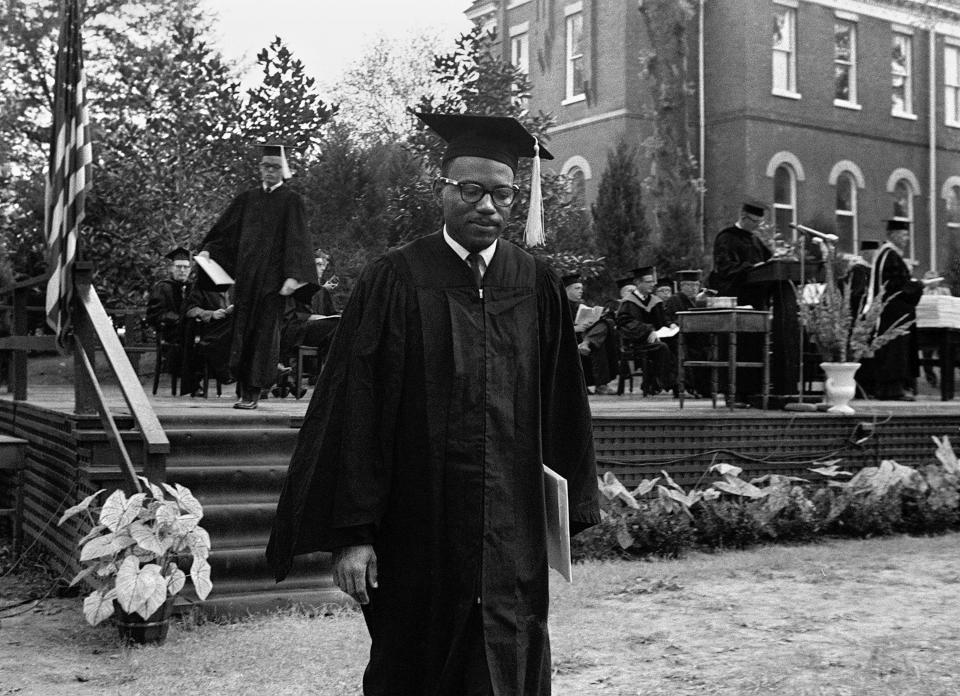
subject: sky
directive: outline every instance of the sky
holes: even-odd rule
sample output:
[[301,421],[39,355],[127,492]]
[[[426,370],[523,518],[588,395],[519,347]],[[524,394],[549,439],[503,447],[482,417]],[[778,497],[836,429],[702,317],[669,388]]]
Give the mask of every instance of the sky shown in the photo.
[[331,86],[344,70],[361,57],[378,36],[397,38],[414,35],[422,29],[436,30],[444,36],[450,35],[451,46],[455,37],[472,26],[462,12],[471,5],[470,0],[259,0],[202,0],[203,5],[219,18],[215,26],[216,42],[227,59],[244,60],[254,70],[248,70],[247,81],[256,82],[255,55],[278,34],[322,86]]

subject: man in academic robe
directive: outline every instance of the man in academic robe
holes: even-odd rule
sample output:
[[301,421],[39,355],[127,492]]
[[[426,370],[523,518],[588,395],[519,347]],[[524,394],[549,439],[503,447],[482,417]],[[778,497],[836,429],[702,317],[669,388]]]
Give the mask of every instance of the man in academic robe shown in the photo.
[[632,273],[635,290],[629,293],[620,304],[616,316],[616,326],[637,361],[643,361],[646,367],[643,376],[643,394],[654,395],[665,389],[672,389],[674,381],[673,359],[669,348],[659,338],[656,331],[668,325],[662,301],[653,292],[656,281],[655,267],[646,266],[635,269]]
[[852,316],[860,315],[864,299],[867,294],[870,283],[870,277],[873,259],[880,246],[880,242],[873,240],[862,240],[860,244],[860,254],[854,257],[846,277],[846,281],[849,285],[849,292],[851,312]]
[[146,315],[147,323],[163,338],[167,368],[171,375],[180,376],[183,349],[182,342],[182,307],[187,288],[187,282],[191,268],[190,252],[181,246],[164,255],[169,261],[169,277],[159,281],[152,287],[148,300]]
[[[877,329],[879,334],[900,320],[913,321],[916,317],[916,307],[923,293],[924,283],[912,277],[904,256],[909,244],[910,225],[908,221],[892,219],[887,222],[887,240],[880,248],[872,266],[868,302],[886,301]],[[876,398],[884,400],[913,401],[918,373],[918,348],[915,324],[907,334],[891,341],[877,351],[872,362],[872,376]]]
[[[677,313],[693,310],[697,307],[704,307],[706,302],[701,286],[701,270],[689,269],[676,272],[678,291],[670,296],[665,302],[665,312],[668,322],[677,323]],[[684,360],[709,360],[709,339],[707,334],[691,333],[684,336]],[[705,395],[710,393],[710,377],[709,368],[688,368],[685,377],[685,384],[688,391],[695,395]],[[675,343],[670,347],[674,350]]]
[[[336,584],[361,603],[372,643],[363,683],[365,696],[549,695],[551,668],[547,627],[548,579],[543,464],[567,479],[572,532],[599,521],[590,413],[568,303],[557,275],[540,259],[501,238],[518,190],[514,184],[518,156],[552,157],[515,119],[466,115],[419,114],[448,143],[433,191],[443,215],[444,229],[391,251],[364,269],[347,305],[305,418],[281,496],[267,554],[279,580],[288,574],[294,554],[333,550]],[[529,220],[542,219],[535,207]]]
[[577,322],[579,307],[583,305],[583,284],[579,272],[563,276],[562,280],[570,307],[583,370],[587,386],[593,388],[595,394],[605,394],[611,392],[607,384],[616,376],[617,351],[614,316],[613,312],[604,310],[595,321]]
[[233,408],[255,409],[262,392],[276,381],[280,351],[280,327],[284,298],[303,286],[318,286],[313,259],[313,249],[305,222],[304,205],[299,195],[283,183],[291,177],[283,147],[278,145],[263,145],[260,169],[261,186],[238,195],[210,230],[201,244],[201,254],[218,262],[228,274],[234,277],[234,328],[230,354],[229,368],[237,381],[238,400]]
[[205,370],[222,384],[227,384],[233,381],[229,368],[230,351],[233,333],[233,318],[234,306],[230,298],[232,290],[220,290],[215,287],[202,269],[198,266],[183,305],[184,369],[181,384],[181,393],[193,396],[204,396],[201,381]]
[[[763,222],[766,212],[763,206],[749,202],[744,202],[737,223],[721,230],[715,237],[713,251],[713,268],[708,285],[717,291],[719,296],[736,296],[738,305],[748,305],[757,310],[769,309],[768,287],[747,283],[750,271],[755,266],[771,258],[772,252],[757,233]],[[754,368],[740,368],[736,374],[737,394],[727,396],[728,403],[732,400],[734,407],[747,407],[750,398],[760,393],[762,389],[762,379],[760,371]],[[759,334],[738,336],[738,361],[762,362],[764,338]],[[721,359],[725,359],[726,348],[725,341],[721,346]]]

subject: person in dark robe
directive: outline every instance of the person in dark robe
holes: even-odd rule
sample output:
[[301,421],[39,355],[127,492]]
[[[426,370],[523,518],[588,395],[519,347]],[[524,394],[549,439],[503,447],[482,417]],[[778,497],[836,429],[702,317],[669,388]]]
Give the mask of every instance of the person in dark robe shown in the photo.
[[656,281],[655,269],[651,266],[636,268],[632,273],[635,289],[627,295],[618,308],[615,319],[617,329],[626,345],[626,350],[633,356],[633,360],[644,363],[642,392],[646,395],[655,395],[666,389],[671,389],[675,381],[674,362],[669,348],[658,336],[656,331],[668,325],[662,301],[653,293]]
[[[842,282],[849,286],[849,296],[851,316],[855,318],[862,313],[870,284],[870,277],[873,260],[880,246],[879,242],[875,240],[862,240],[860,244],[860,254],[854,258],[846,275]],[[857,396],[872,397],[874,389],[872,376],[873,372],[873,358],[863,357],[855,378],[859,388]],[[816,353],[811,342],[804,352],[808,354]]]
[[655,284],[654,293],[661,301],[664,306],[664,310],[666,314],[666,320],[668,325],[675,321],[670,317],[667,304],[669,299],[674,295],[674,285],[672,279],[668,278],[658,278]]
[[[678,291],[670,296],[665,302],[665,312],[668,322],[677,323],[677,312],[693,311],[697,307],[706,307],[706,297],[701,286],[702,271],[695,269],[689,269],[676,272]],[[709,360],[709,336],[701,333],[691,333],[684,336],[684,360]],[[697,367],[688,367],[685,376],[685,389],[695,396],[710,394],[710,377],[709,368]],[[676,341],[666,343],[674,350]]]
[[232,290],[220,290],[214,287],[202,269],[198,266],[192,283],[183,304],[184,368],[181,384],[181,393],[193,396],[206,396],[201,382],[205,373],[212,376],[222,384],[230,384],[233,380],[229,368],[230,348],[232,343],[234,306],[230,298]]
[[607,384],[616,376],[617,354],[614,313],[602,307],[599,317],[578,322],[577,319],[580,306],[587,306],[582,302],[584,289],[581,277],[577,272],[561,277],[569,302],[581,359],[581,363],[588,388],[592,387],[595,394],[606,394],[612,391]]
[[290,177],[283,146],[275,145],[262,146],[260,169],[261,186],[238,195],[201,242],[201,254],[213,259],[234,279],[234,326],[229,365],[230,370],[237,381],[238,400],[233,408],[255,409],[262,392],[276,382],[280,353],[280,325],[284,299],[303,286],[318,286],[313,259],[313,246],[306,226],[304,205],[300,196],[283,183]]
[[[887,222],[887,241],[880,247],[872,267],[868,302],[886,301],[877,329],[880,334],[903,317],[910,321],[916,318],[916,307],[922,295],[924,286],[923,282],[912,277],[904,256],[910,239],[910,222],[894,219]],[[884,400],[913,401],[918,371],[918,347],[915,324],[907,334],[891,341],[877,351],[872,362],[872,376],[876,398]]]
[[433,191],[443,215],[444,229],[391,251],[365,268],[350,297],[307,412],[280,499],[267,553],[279,581],[289,573],[294,555],[322,550],[333,551],[336,584],[360,602],[372,642],[363,681],[365,696],[462,696],[502,694],[545,696],[550,693],[551,666],[547,620],[549,592],[542,464],[567,478],[572,533],[600,521],[590,412],[569,309],[559,277],[540,259],[501,238],[518,189],[514,184],[518,156],[552,157],[515,119],[466,115],[419,114],[448,143]]
[[[281,359],[287,366],[294,366],[298,358],[298,347],[303,346],[317,348],[320,356],[325,356],[328,350],[339,321],[339,313],[335,306],[331,293],[338,285],[338,280],[335,276],[327,280],[308,300],[301,292],[296,292],[286,299],[280,339]],[[287,373],[282,376],[271,393],[278,398],[284,398],[293,390]],[[323,274],[329,263],[329,254],[320,252],[315,259],[318,279],[322,281]],[[302,393],[294,395],[300,399],[306,392],[306,387],[300,387]],[[322,365],[323,357],[317,357],[317,363]]]
[[[769,305],[768,290],[761,286],[747,284],[749,273],[754,266],[771,258],[772,252],[757,234],[762,225],[766,212],[765,207],[746,201],[742,206],[738,221],[733,225],[722,229],[715,238],[713,249],[713,268],[708,285],[717,291],[719,296],[737,297],[737,305],[749,305],[755,309],[767,309]],[[747,407],[750,399],[762,391],[762,376],[759,370],[752,368],[740,368],[736,374],[737,394],[727,396],[728,403],[732,398],[734,407]],[[763,362],[763,336],[746,334],[738,338],[738,361]],[[726,344],[721,346],[721,359],[726,359]]]
[[169,277],[159,281],[153,286],[149,295],[146,313],[147,322],[161,337],[163,341],[164,358],[169,373],[176,377],[180,377],[183,349],[181,313],[191,267],[190,252],[181,246],[164,255],[169,261]]

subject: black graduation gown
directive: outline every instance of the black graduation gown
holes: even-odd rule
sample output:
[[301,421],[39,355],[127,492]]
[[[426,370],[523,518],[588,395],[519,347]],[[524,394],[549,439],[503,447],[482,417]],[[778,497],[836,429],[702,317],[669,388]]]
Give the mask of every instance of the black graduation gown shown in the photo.
[[[902,317],[906,317],[908,321],[916,319],[916,307],[922,295],[923,285],[920,281],[911,278],[909,269],[899,253],[892,248],[884,246],[875,260],[874,285],[874,296],[877,302],[884,291],[888,301],[880,317],[878,329],[881,333]],[[914,388],[918,371],[918,346],[915,324],[908,334],[892,341],[877,351],[871,365],[871,372],[876,396],[881,399],[899,396],[904,393],[904,388]]]
[[205,362],[209,366],[211,374],[222,382],[229,381],[231,377],[228,367],[233,330],[233,318],[232,314],[218,320],[210,318],[205,322],[202,317],[191,317],[186,315],[193,309],[199,309],[207,312],[219,309],[226,309],[230,303],[226,293],[213,290],[205,290],[202,283],[194,282],[191,286],[183,305],[184,367],[181,383],[181,395],[191,394],[200,386]]
[[304,421],[280,499],[267,555],[279,581],[287,575],[294,555],[372,541],[378,557],[379,584],[364,611],[373,644],[364,682],[366,696],[457,694],[448,665],[457,663],[458,636],[480,597],[485,648],[495,694],[549,695],[550,661],[547,628],[548,582],[541,462],[568,479],[571,519],[574,532],[599,521],[590,412],[566,299],[557,274],[515,246],[501,239],[484,277],[484,297],[481,301],[470,270],[437,233],[392,251],[364,271],[346,307]]
[[744,285],[750,270],[755,264],[769,259],[773,254],[755,234],[734,225],[721,230],[715,238],[713,253],[714,268],[711,274],[709,286],[717,291],[720,296],[736,296],[739,304],[750,304],[756,309],[764,309],[768,307],[767,290],[762,287]]
[[[587,386],[598,386],[605,385],[615,377],[618,360],[618,349],[613,310],[605,309],[601,317],[584,331],[576,334],[577,343],[586,343],[590,351],[588,355],[581,354],[581,363]],[[581,302],[569,301],[572,316],[575,320]]]
[[230,356],[230,368],[239,383],[249,388],[270,386],[275,380],[280,351],[279,331],[284,299],[278,293],[287,277],[303,282],[317,283],[317,276],[311,239],[306,226],[303,202],[298,194],[284,185],[268,193],[259,188],[244,192],[235,198],[201,243],[201,250],[206,250],[236,281],[234,288],[234,330]]
[[180,376],[183,350],[183,343],[181,314],[186,285],[170,279],[164,279],[157,282],[150,291],[146,313],[147,323],[157,331],[168,345],[166,359],[169,374]]
[[666,316],[662,300],[653,294],[642,298],[635,290],[621,302],[616,315],[616,325],[619,332],[631,343],[637,359],[645,358],[648,374],[644,374],[644,391],[648,393],[656,393],[661,389],[672,389],[675,383],[674,360],[670,349],[664,342],[652,343],[647,342],[651,332],[667,325]]
[[[321,287],[307,302],[300,298],[292,296],[286,298],[281,332],[280,345],[281,362],[292,365],[297,355],[297,347],[302,345],[319,348],[321,355],[325,354],[339,321],[334,315],[338,313],[328,290]],[[323,315],[329,317],[324,319],[310,319],[311,315]]]

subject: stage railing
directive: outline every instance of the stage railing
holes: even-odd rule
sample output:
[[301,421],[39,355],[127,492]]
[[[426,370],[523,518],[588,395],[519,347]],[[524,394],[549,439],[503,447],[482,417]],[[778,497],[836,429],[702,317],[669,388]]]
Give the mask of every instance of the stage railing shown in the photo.
[[[120,460],[122,472],[132,490],[142,490],[134,466],[96,375],[95,356],[98,349],[102,351],[141,434],[143,470],[147,478],[156,482],[164,481],[166,472],[166,456],[170,450],[169,442],[109,317],[90,281],[90,270],[78,264],[75,274],[74,335],[74,413],[81,415],[98,414],[107,436]],[[11,336],[0,338],[0,351],[8,351],[12,354],[10,380],[15,401],[27,400],[27,355],[30,350],[57,350],[54,336],[28,336],[27,301],[31,288],[46,283],[47,276],[39,276],[0,289],[0,296],[12,295],[12,317]]]

